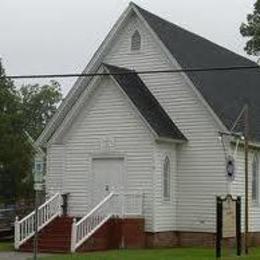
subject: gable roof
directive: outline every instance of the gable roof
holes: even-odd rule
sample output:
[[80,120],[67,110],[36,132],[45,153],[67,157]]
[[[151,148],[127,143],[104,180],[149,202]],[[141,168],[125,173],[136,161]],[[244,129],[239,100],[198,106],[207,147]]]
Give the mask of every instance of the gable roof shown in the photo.
[[[169,138],[177,140],[187,140],[162,107],[157,100],[152,94],[137,74],[133,73],[135,71],[106,64],[103,64],[106,69],[112,74],[111,77],[113,77],[135,106],[150,126],[158,136],[158,137]],[[119,74],[122,73],[122,75]]]
[[[187,75],[201,94],[226,127],[230,129],[242,109],[244,104],[248,103],[250,108],[251,124],[251,138],[260,142],[260,70],[258,69],[243,70],[199,72],[186,72]],[[210,41],[184,29],[161,18],[143,9],[136,5],[134,5],[149,25],[180,65],[183,69],[188,68],[209,68],[218,67],[241,66],[258,66],[254,62],[224,48]],[[236,130],[241,132],[242,128],[241,123]]]
[[[123,25],[125,20],[130,17],[132,12],[135,12],[145,20],[150,28],[166,47],[170,53],[177,61],[182,68],[197,68],[237,66],[256,66],[257,64],[216,44],[165,20],[151,13],[132,3],[128,7],[118,20],[85,69],[83,73],[93,73],[98,69],[107,50],[111,46],[113,37]],[[189,72],[186,73],[195,87],[223,124],[229,129],[240,112],[245,102],[250,104],[252,139],[260,142],[260,101],[260,92],[258,89],[258,81],[260,83],[260,74],[258,69],[251,70],[233,71]],[[55,114],[39,137],[36,142],[39,146],[46,144],[78,99],[91,78],[79,78],[64,100]],[[241,126],[235,130],[241,131]]]

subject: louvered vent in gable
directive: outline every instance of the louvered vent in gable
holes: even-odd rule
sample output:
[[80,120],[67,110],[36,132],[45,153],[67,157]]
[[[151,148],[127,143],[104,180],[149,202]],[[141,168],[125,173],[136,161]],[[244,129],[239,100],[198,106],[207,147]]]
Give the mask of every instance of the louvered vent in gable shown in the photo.
[[133,51],[137,51],[141,49],[141,36],[138,30],[136,30],[132,36],[131,41],[131,50]]

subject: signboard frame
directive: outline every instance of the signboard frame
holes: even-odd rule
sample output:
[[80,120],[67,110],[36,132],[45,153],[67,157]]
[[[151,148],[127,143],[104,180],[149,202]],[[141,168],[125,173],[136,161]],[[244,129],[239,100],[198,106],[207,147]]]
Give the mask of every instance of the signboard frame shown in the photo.
[[221,257],[221,251],[223,238],[223,220],[224,216],[223,203],[228,202],[226,201],[230,200],[235,203],[235,209],[236,213],[235,220],[235,229],[236,247],[236,253],[239,257],[241,254],[241,197],[239,196],[235,198],[231,197],[233,196],[229,194],[227,196],[223,198],[224,197],[217,196],[216,201],[216,257],[219,258]]

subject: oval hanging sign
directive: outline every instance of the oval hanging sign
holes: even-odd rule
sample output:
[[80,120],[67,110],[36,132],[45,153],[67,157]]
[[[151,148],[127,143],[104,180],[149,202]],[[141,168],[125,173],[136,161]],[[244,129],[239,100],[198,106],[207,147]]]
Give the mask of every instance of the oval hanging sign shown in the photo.
[[226,170],[228,179],[232,181],[233,179],[234,181],[235,175],[235,161],[233,157],[234,156],[229,155],[228,157],[227,155],[226,164]]

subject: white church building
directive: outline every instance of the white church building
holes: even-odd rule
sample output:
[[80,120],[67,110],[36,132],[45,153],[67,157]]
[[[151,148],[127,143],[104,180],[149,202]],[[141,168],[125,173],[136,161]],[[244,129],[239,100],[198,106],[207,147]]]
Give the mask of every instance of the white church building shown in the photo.
[[[39,208],[40,237],[51,224],[68,226],[68,236],[66,248],[61,248],[57,245],[56,251],[75,251],[95,249],[95,246],[85,245],[92,240],[97,249],[105,247],[98,239],[107,232],[109,222],[116,218],[128,230],[120,240],[119,247],[144,247],[198,245],[210,245],[214,243],[216,228],[216,196],[230,194],[241,197],[244,203],[244,147],[242,139],[237,147],[236,140],[224,138],[224,142],[220,140],[220,132],[228,133],[246,101],[250,104],[251,132],[249,162],[249,185],[250,231],[255,242],[260,239],[259,161],[260,135],[260,73],[258,69],[234,70],[189,71],[188,69],[246,66],[255,66],[255,63],[216,44],[157,16],[132,3],[130,3],[87,65],[83,73],[100,75],[79,78],[63,102],[38,139],[37,144],[46,151],[46,190],[50,199]],[[35,212],[23,219],[16,221],[16,248],[28,250],[34,232],[32,224]],[[229,180],[226,173],[226,157],[229,153],[235,155],[235,174],[233,179]],[[67,198],[66,216],[62,216],[62,196]],[[42,251],[56,250],[39,244]],[[136,244],[131,237],[131,229],[136,237]],[[142,230],[137,232],[136,223]]]

